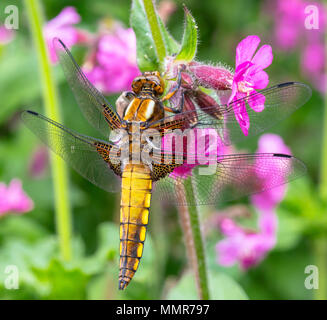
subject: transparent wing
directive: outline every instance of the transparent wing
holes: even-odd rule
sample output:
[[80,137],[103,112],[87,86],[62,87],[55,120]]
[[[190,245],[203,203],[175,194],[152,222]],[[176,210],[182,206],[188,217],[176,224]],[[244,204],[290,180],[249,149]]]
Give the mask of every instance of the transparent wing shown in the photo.
[[[185,179],[180,177],[176,178],[168,176],[158,181],[155,185],[155,197],[165,201],[172,202],[179,206],[190,205],[218,205],[223,202],[233,200],[248,195],[262,192],[284,184],[306,174],[306,167],[301,161],[294,157],[287,155],[275,153],[261,153],[256,154],[239,154],[218,156],[217,166],[198,166],[193,169],[192,176]],[[195,197],[185,197],[182,191],[184,189],[189,196],[192,184],[196,190]]]
[[119,180],[108,164],[98,152],[99,148],[103,149],[110,150],[111,145],[103,141],[79,134],[47,118],[42,115],[32,111],[24,111],[21,116],[23,121],[28,128],[56,153],[61,157],[79,173],[84,177],[97,186],[107,191],[112,192],[119,191]]
[[55,37],[54,41],[54,45],[60,63],[62,67],[67,80],[73,92],[81,110],[87,120],[106,137],[109,138],[110,129],[115,129],[120,127],[120,117],[114,110],[110,104],[105,98],[88,80],[80,68],[70,52],[61,40]]
[[[307,85],[296,82],[288,82],[271,87],[260,91],[226,105],[203,108],[199,108],[195,111],[189,111],[165,118],[156,122],[150,124],[150,126],[158,128],[160,130],[179,128],[184,129],[189,127],[191,122],[198,128],[216,128],[224,144],[229,145],[241,140],[246,137],[241,130],[236,117],[244,112],[242,105],[246,104],[246,108],[249,118],[250,126],[248,136],[252,136],[260,133],[287,117],[298,108],[306,103],[311,96],[311,89]],[[265,98],[265,109],[261,112],[256,112],[248,106],[251,104],[260,99],[262,94]]]

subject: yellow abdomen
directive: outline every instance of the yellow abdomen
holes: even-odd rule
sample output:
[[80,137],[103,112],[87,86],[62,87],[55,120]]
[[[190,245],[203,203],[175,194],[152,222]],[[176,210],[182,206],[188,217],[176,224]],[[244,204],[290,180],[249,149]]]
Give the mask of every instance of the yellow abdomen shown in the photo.
[[152,187],[152,180],[150,176],[150,169],[146,166],[142,164],[127,164],[122,174],[122,190],[120,216],[120,262],[119,285],[119,289],[124,289],[133,277],[139,265],[143,252],[145,238],[148,221]]

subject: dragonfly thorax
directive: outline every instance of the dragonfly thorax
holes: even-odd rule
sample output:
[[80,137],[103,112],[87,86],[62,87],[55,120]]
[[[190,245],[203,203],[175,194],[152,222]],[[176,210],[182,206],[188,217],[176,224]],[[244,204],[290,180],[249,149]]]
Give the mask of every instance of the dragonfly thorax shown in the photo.
[[135,97],[129,104],[124,111],[123,118],[123,122],[122,127],[128,128],[132,122],[139,122],[142,127],[146,127],[146,124],[154,121],[162,119],[164,116],[164,111],[161,105],[158,100],[149,96],[143,97]]

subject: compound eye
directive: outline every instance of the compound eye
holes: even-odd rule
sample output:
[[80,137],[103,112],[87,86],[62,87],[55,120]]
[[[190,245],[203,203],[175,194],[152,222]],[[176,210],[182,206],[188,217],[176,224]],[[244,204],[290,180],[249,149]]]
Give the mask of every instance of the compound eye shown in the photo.
[[156,93],[160,95],[163,94],[163,90],[162,86],[158,85],[157,84],[155,91],[158,92]]
[[132,85],[132,89],[136,94],[140,92],[141,88],[141,84],[138,80],[137,82],[133,82]]

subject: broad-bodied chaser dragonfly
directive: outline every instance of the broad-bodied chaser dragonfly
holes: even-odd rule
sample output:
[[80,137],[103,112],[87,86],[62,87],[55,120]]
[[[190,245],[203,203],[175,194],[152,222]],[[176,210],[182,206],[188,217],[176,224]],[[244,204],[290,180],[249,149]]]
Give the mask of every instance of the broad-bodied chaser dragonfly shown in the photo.
[[[206,165],[202,161],[206,152],[198,152],[193,148],[193,155],[201,165],[192,166],[193,174],[187,177],[172,175],[175,169],[185,165],[190,152],[184,148],[177,150],[176,146],[168,150],[155,144],[154,137],[141,137],[148,130],[155,130],[160,139],[164,139],[168,132],[175,130],[188,131],[209,129],[217,133],[222,144],[228,145],[240,140],[244,137],[235,116],[238,111],[236,102],[189,111],[175,110],[164,105],[163,101],[170,99],[179,87],[161,99],[164,92],[164,82],[159,72],[146,72],[134,80],[131,86],[132,90],[124,94],[125,103],[123,113],[119,114],[99,91],[91,84],[83,73],[67,48],[58,38],[54,42],[61,65],[82,112],[88,121],[105,136],[107,140],[101,140],[80,134],[33,111],[24,111],[21,116],[25,124],[45,143],[84,177],[99,187],[111,192],[121,189],[120,226],[120,260],[119,289],[124,289],[132,279],[139,265],[143,252],[149,216],[150,203],[153,189],[162,199],[168,199],[178,205],[215,204],[272,188],[292,180],[304,174],[306,170],[305,165],[293,156],[275,153],[259,154],[231,154],[215,153],[215,170],[208,175],[198,174],[197,169]],[[307,85],[295,82],[287,82],[257,92],[265,96],[265,109],[261,112],[256,112],[247,107],[250,120],[249,136],[258,134],[289,115],[308,100],[311,95],[311,90]],[[184,179],[191,179],[198,192],[193,198],[180,195],[182,184],[184,192],[188,192]],[[136,153],[142,153],[145,146],[153,151],[148,152],[152,160],[133,159]],[[251,99],[255,99],[255,93],[243,99],[247,105]],[[125,146],[127,153],[121,151],[121,146]]]

